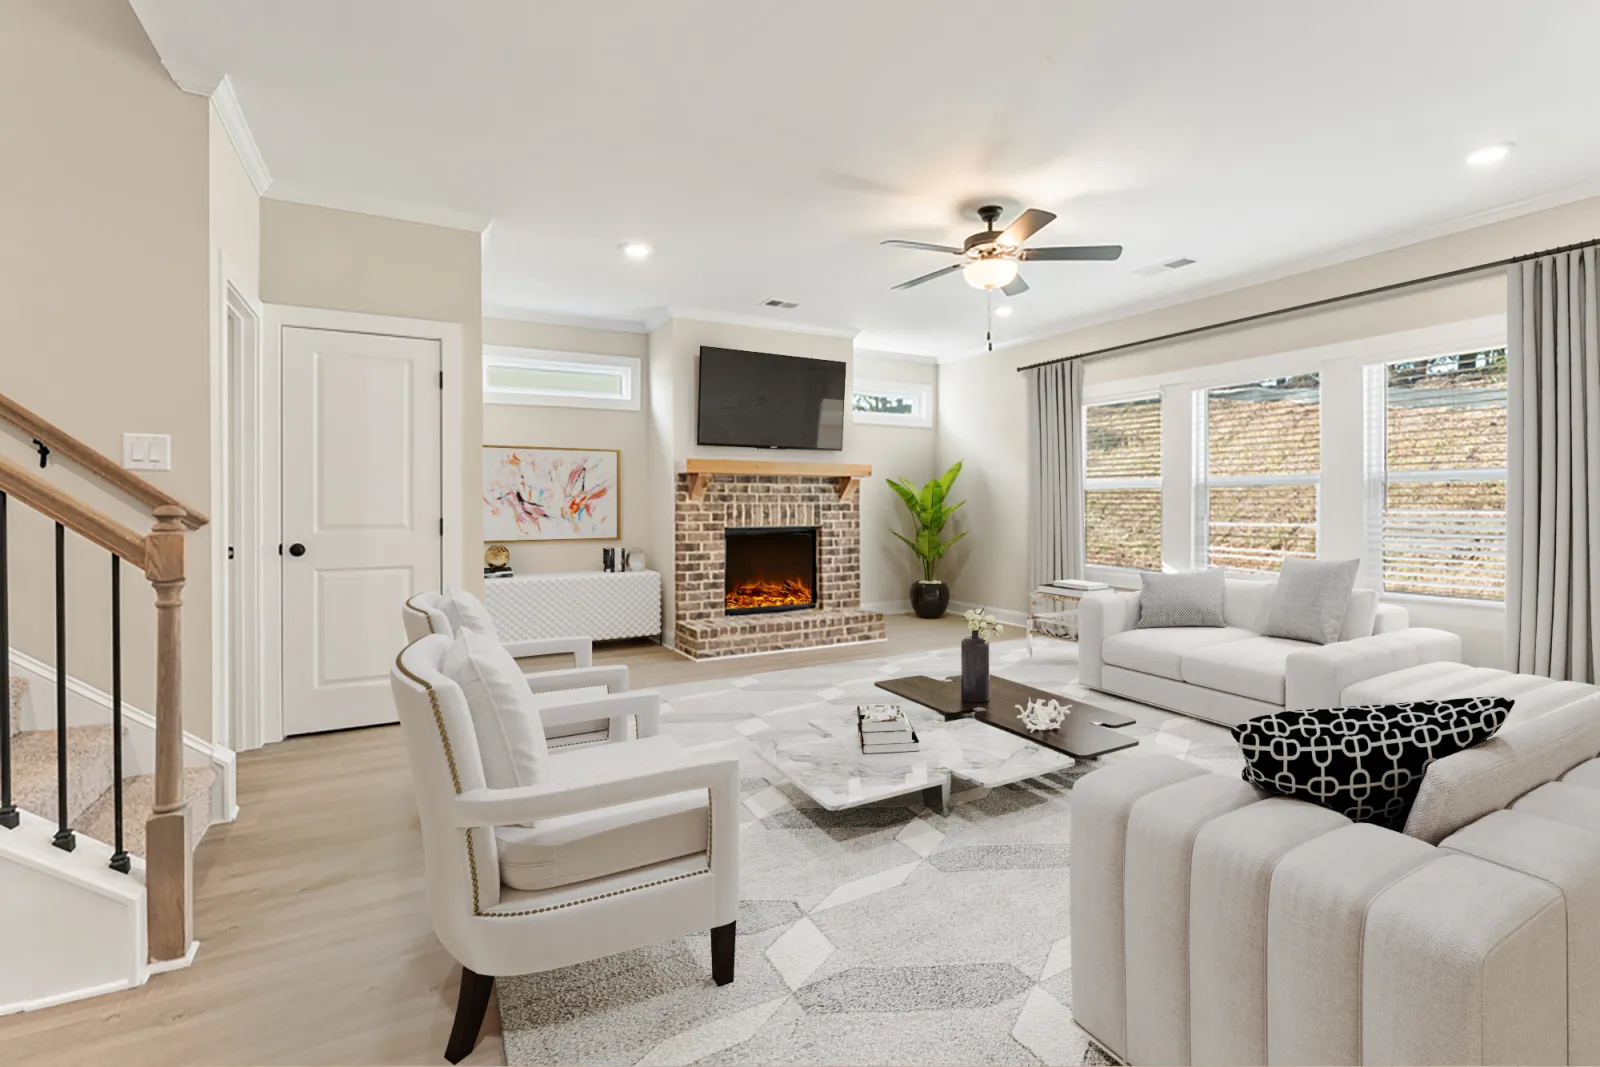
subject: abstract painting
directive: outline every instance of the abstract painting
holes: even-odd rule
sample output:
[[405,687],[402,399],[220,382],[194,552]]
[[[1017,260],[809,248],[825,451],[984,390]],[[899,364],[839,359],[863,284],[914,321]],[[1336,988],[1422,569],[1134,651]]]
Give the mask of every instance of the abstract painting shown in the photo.
[[620,454],[617,450],[484,446],[483,533],[484,541],[609,540],[620,537]]

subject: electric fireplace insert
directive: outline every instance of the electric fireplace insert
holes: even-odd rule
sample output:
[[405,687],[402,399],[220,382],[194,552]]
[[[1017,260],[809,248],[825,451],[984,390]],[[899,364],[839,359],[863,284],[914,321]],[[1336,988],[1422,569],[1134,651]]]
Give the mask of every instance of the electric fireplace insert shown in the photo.
[[729,615],[804,610],[816,607],[817,531],[816,527],[762,527],[758,528],[726,528],[725,536],[725,612]]

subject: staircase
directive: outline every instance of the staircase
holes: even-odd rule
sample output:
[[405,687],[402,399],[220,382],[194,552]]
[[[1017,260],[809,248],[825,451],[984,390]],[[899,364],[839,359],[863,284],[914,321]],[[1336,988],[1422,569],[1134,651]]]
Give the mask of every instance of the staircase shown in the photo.
[[[186,769],[182,701],[184,592],[189,533],[207,525],[207,517],[0,393],[0,420],[38,450],[38,468],[0,456],[0,691],[7,693],[7,723],[0,735],[0,919],[0,1014],[141,985],[152,974],[189,964],[197,947],[193,923],[193,849],[211,820],[212,767]],[[70,591],[67,558],[85,547],[107,555],[108,609],[93,601],[109,630],[109,694],[94,695],[106,716],[73,714],[70,697],[86,688],[68,677]],[[54,573],[54,652],[37,661],[24,653],[44,652],[39,634],[29,633],[34,647],[12,649],[12,621],[19,609],[35,619],[46,604],[37,583],[25,584],[27,602],[14,598],[13,577]],[[154,691],[147,709],[135,711],[123,698],[123,630],[127,622],[153,637]],[[101,509],[108,500],[141,513],[154,523],[143,533]],[[152,600],[123,606],[124,577],[147,581]],[[27,528],[40,534],[14,539],[11,516],[25,512]],[[35,710],[31,684],[48,676],[51,684]],[[59,464],[78,477],[70,491],[55,474]],[[34,664],[16,674],[13,661]]]
[[[66,730],[68,789],[68,824],[77,832],[108,844],[115,841],[114,747],[111,726],[75,726]],[[13,783],[13,802],[17,807],[50,821],[58,817],[58,754],[55,729],[23,731],[32,690],[28,677],[12,677],[10,694]],[[145,825],[154,810],[154,775],[126,775],[122,780],[124,830],[123,847],[128,854],[142,858],[145,854]],[[188,823],[191,850],[198,845],[209,826],[211,808],[210,795],[215,773],[212,767],[185,768],[182,788]]]

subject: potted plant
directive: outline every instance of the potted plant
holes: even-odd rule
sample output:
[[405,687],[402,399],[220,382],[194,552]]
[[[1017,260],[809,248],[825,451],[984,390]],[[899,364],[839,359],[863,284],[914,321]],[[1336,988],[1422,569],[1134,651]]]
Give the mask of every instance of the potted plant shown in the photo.
[[963,614],[971,633],[962,643],[961,652],[962,668],[961,697],[964,704],[983,704],[988,702],[990,686],[989,642],[1002,633],[1002,627],[996,616],[988,613],[986,608],[979,607]]
[[942,617],[949,604],[949,586],[934,578],[937,564],[949,547],[966,535],[964,531],[947,540],[942,539],[942,532],[948,519],[965,501],[949,506],[945,503],[963,464],[958,461],[942,475],[927,482],[919,492],[905,479],[888,479],[887,483],[903,501],[911,513],[914,523],[914,540],[892,530],[894,535],[909,546],[921,563],[924,577],[913,584],[910,597],[914,612],[919,618],[934,619]]

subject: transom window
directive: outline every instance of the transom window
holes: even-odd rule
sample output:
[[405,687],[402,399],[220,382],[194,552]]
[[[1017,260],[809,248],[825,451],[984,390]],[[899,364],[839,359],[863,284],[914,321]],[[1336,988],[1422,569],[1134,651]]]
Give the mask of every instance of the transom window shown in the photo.
[[1161,398],[1157,395],[1084,407],[1086,562],[1090,564],[1158,571],[1162,562],[1161,432]]
[[483,390],[485,403],[627,409],[641,409],[639,384],[641,361],[635,358],[485,346],[483,358]]
[[1385,591],[1482,600],[1503,600],[1505,585],[1507,443],[1507,365],[1503,347],[1392,363],[1367,368],[1369,513],[1370,556],[1380,561]]
[[1318,503],[1321,468],[1320,377],[1316,372],[1209,389],[1197,393],[1197,560],[1245,572],[1277,572],[1286,556],[1314,558],[1317,552]]
[[926,427],[933,426],[933,390],[930,384],[856,380],[853,385],[852,406],[853,420],[858,423]]

